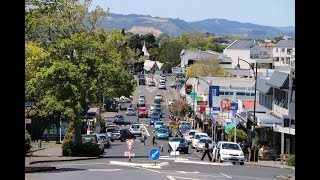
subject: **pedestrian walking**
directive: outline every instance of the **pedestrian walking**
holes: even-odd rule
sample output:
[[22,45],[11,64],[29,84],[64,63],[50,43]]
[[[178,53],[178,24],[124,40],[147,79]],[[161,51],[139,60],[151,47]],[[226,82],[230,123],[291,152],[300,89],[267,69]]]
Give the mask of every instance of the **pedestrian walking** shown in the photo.
[[141,139],[141,141],[144,145],[145,147],[145,143],[147,139],[147,135],[144,133],[143,132]]
[[156,137],[156,134],[154,130],[153,134],[153,138],[152,143],[154,147],[155,143],[157,146],[157,142],[155,141]]
[[205,150],[203,155],[201,159],[203,161],[206,154],[207,154],[210,161],[212,161],[212,158],[209,151],[209,146],[208,139],[205,143]]
[[139,123],[139,116],[137,119],[137,123]]

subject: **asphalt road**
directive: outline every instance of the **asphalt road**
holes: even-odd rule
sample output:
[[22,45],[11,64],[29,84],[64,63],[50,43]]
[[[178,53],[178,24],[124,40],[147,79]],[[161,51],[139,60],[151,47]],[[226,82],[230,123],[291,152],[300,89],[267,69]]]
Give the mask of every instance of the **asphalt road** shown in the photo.
[[[164,150],[156,164],[164,165],[160,168],[156,168],[151,166],[154,162],[149,159],[149,152],[152,147],[152,136],[153,126],[149,126],[149,118],[140,118],[140,123],[144,123],[149,134],[145,147],[140,141],[138,136],[134,143],[132,151],[135,154],[130,163],[128,157],[124,156],[124,152],[128,150],[125,142],[115,141],[111,143],[112,145],[110,149],[106,149],[102,159],[68,162],[57,162],[47,163],[51,166],[57,167],[56,171],[36,173],[26,173],[26,179],[65,180],[85,180],[92,179],[97,180],[114,179],[118,180],[123,179],[139,180],[143,179],[158,180],[180,180],[185,179],[189,180],[226,179],[251,180],[270,180],[283,179],[278,177],[281,175],[285,176],[289,174],[294,174],[294,170],[252,166],[246,165],[234,165],[230,163],[217,163],[209,162],[208,157],[205,157],[204,161],[200,161],[202,153],[194,151],[190,146],[188,154],[180,154],[175,157],[170,155],[167,151],[168,147],[168,140],[157,140],[158,146],[163,144]],[[167,90],[159,90],[158,87],[149,87],[146,85],[139,85],[133,95],[133,106],[136,106],[138,95],[142,94],[145,95],[148,109],[153,100],[156,93],[161,93],[164,97],[164,101],[162,104],[164,115],[162,119],[164,121],[168,120],[169,113],[167,104],[167,100],[174,97],[171,91],[176,91],[168,86],[172,77],[167,77]],[[125,117],[125,120],[128,124],[137,122],[137,116],[126,116],[124,111],[120,111]],[[158,77],[155,77],[156,85],[159,81]],[[129,126],[125,125],[120,128],[129,128]],[[149,164],[149,167],[143,166]]]
[[[129,162],[123,161],[123,159],[103,158],[104,159],[69,162],[57,162],[49,163],[49,165],[57,167],[56,171],[43,172],[39,173],[30,173],[26,174],[26,179],[40,179],[53,180],[57,179],[62,180],[82,180],[93,179],[97,180],[112,179],[127,179],[138,180],[142,179],[159,180],[179,180],[183,179],[198,180],[205,180],[214,179],[218,180],[226,179],[249,180],[280,180],[279,176],[285,176],[289,174],[294,174],[294,170],[262,167],[233,165],[228,163],[221,163],[223,164],[188,160],[163,159],[156,162],[159,164],[165,164],[160,168],[154,168],[139,166],[129,166]],[[141,165],[147,163],[151,164],[151,160],[145,159],[132,159],[132,163]]]

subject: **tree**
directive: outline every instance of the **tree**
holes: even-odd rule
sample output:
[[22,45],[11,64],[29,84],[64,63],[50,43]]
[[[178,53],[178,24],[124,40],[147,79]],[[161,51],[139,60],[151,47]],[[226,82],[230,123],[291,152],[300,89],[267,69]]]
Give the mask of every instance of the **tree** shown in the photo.
[[210,59],[198,61],[194,64],[190,66],[187,70],[186,74],[186,78],[195,77],[218,77],[233,77],[233,75],[227,71],[220,67],[219,60],[215,58],[208,58]]
[[[240,142],[245,141],[247,140],[247,136],[246,132],[245,132],[241,129],[236,129],[236,142]],[[229,141],[235,142],[234,141],[234,128],[230,129],[229,129],[228,133],[228,137]]]
[[180,40],[172,39],[174,40],[165,41],[161,46],[159,50],[159,55],[157,60],[162,63],[164,63],[163,67],[162,65],[162,70],[167,71],[165,72],[170,72],[172,67],[179,65],[181,61],[180,56],[181,51],[185,48],[184,47]]
[[125,30],[126,29],[122,28],[121,33],[124,37],[125,35]]

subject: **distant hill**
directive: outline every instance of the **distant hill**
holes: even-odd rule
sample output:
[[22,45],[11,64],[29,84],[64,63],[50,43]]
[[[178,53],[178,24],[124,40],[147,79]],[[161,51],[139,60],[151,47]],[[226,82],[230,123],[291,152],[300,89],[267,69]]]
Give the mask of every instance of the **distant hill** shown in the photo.
[[191,22],[187,22],[180,19],[164,18],[132,14],[128,15],[124,15],[111,13],[108,17],[102,20],[102,26],[108,29],[117,29],[121,30],[123,28],[127,31],[132,32],[138,34],[142,34],[151,33],[158,37],[162,33],[166,33],[171,36],[179,36],[183,33],[191,31],[196,32],[200,32],[204,33],[208,32],[217,35],[229,35],[236,36],[244,38],[256,38],[263,39],[268,37],[283,36],[285,35],[293,37],[295,36],[295,28],[291,26],[289,27],[276,27],[266,26],[249,23],[242,23],[235,21],[231,21],[224,19],[208,19],[200,21]]

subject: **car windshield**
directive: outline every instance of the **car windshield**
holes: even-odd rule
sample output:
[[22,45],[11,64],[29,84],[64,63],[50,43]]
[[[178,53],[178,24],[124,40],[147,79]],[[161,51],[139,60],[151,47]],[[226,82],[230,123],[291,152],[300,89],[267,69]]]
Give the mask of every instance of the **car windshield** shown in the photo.
[[222,145],[222,149],[226,149],[237,150],[241,150],[238,144],[223,143]]
[[132,125],[131,128],[137,129],[135,128],[140,128],[140,126],[138,125]]
[[133,111],[133,109],[132,108],[128,108],[127,111]]
[[185,139],[183,138],[173,138],[169,141],[176,142],[185,143]]
[[165,123],[161,121],[158,122],[156,122],[156,125],[163,125]]
[[123,118],[122,115],[117,115],[116,118]]
[[196,132],[189,132],[190,137],[192,135],[193,137]]
[[165,129],[162,129],[157,131],[160,133],[165,133],[169,132]]
[[120,130],[115,130],[111,133],[120,133]]
[[96,143],[96,136],[94,135],[83,135],[82,138],[82,142],[85,143],[91,142],[92,143]]
[[112,132],[116,129],[107,129],[107,132]]
[[209,137],[206,135],[200,135],[200,138],[205,137]]

